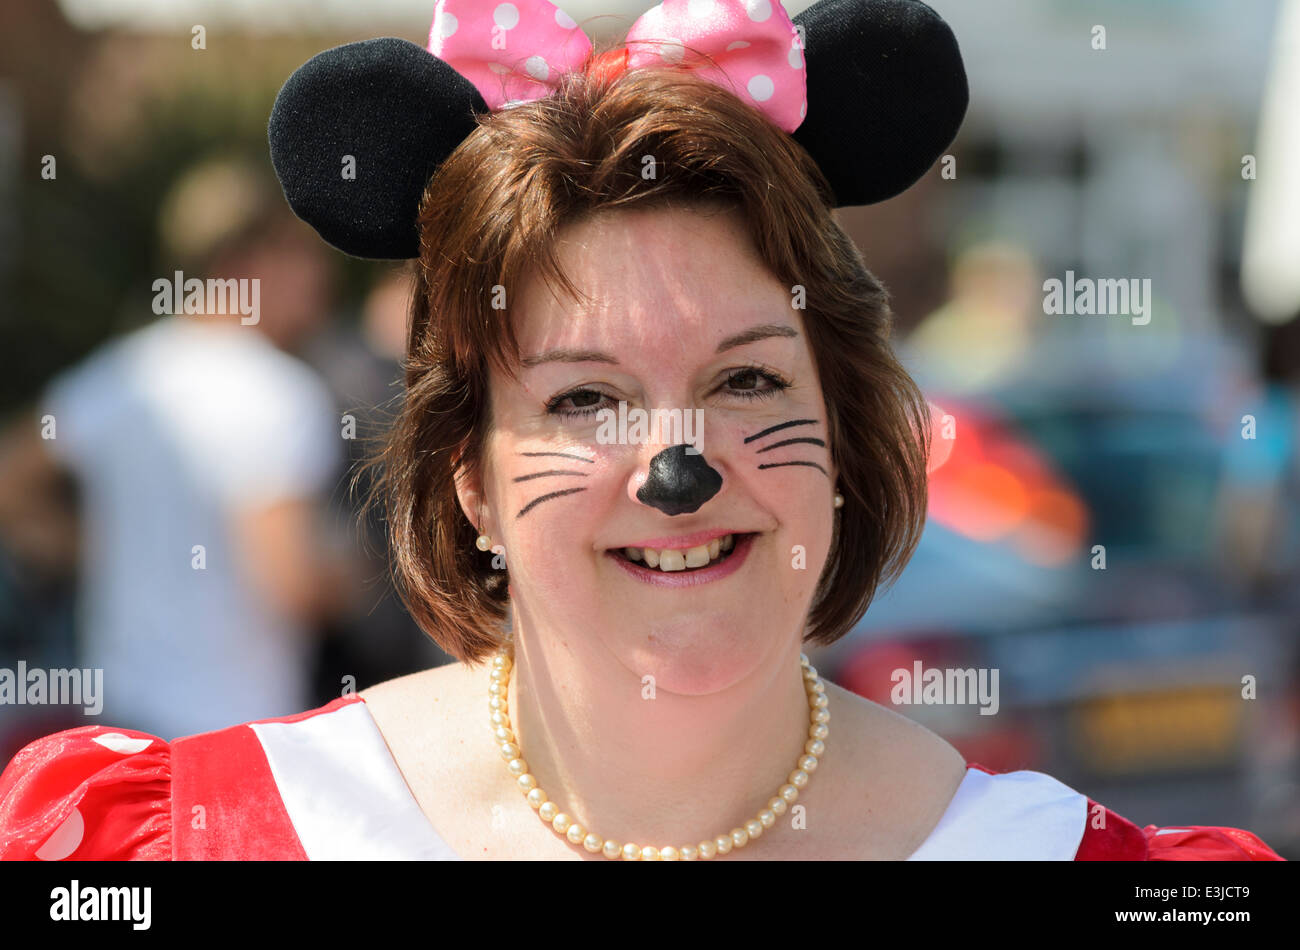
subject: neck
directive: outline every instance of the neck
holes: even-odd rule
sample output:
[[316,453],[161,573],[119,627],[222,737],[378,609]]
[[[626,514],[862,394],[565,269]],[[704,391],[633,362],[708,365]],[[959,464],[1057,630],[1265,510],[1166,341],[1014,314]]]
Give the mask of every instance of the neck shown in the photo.
[[[515,616],[514,663],[508,693],[509,715],[524,759],[549,799],[588,830],[623,843],[680,847],[725,834],[756,815],[788,780],[809,736],[809,708],[799,661],[800,645],[795,637],[750,676],[721,691],[699,697],[656,691],[610,656],[575,654],[560,637],[532,637]],[[509,775],[502,766],[503,787]]]

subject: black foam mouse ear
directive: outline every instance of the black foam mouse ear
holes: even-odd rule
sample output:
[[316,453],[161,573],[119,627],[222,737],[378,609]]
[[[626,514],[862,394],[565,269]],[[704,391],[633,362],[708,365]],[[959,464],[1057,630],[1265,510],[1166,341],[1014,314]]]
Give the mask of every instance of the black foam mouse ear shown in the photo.
[[808,113],[792,136],[810,153],[833,187],[837,207],[871,204],[896,196],[917,181],[953,141],[965,115],[969,98],[966,74],[956,40],[947,24],[929,7],[918,0],[821,0],[792,19],[804,31]]
[[475,128],[474,114],[490,111],[475,87],[452,67],[415,44],[395,38],[382,38],[343,45],[316,55],[292,74],[276,97],[268,128],[271,159],[291,209],[333,246],[352,256],[376,259],[411,259],[420,253],[416,215],[425,186],[437,167]]

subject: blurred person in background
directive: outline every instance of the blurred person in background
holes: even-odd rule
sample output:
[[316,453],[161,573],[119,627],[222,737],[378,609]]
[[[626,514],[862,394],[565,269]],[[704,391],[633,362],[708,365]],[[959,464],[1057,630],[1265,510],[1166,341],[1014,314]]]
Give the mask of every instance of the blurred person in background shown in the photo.
[[73,473],[83,505],[78,664],[104,672],[104,714],[172,737],[204,731],[240,718],[294,713],[310,699],[308,680],[314,628],[349,602],[348,573],[319,541],[321,498],[333,488],[341,451],[332,400],[322,381],[304,363],[286,354],[317,329],[330,304],[329,264],[302,223],[285,211],[274,182],[250,163],[224,158],[205,162],[184,174],[162,206],[160,227],[164,258],[157,272],[169,281],[210,278],[258,281],[256,323],[237,306],[234,313],[170,313],[119,340],[112,341],[52,381],[37,405],[37,416],[11,450]]
[[959,254],[952,267],[950,300],[927,317],[906,340],[906,350],[917,357],[948,393],[963,394],[981,390],[998,383],[1025,363],[1035,327],[1032,321],[1035,309],[1041,306],[1036,265],[1024,248],[1006,242],[982,242]]

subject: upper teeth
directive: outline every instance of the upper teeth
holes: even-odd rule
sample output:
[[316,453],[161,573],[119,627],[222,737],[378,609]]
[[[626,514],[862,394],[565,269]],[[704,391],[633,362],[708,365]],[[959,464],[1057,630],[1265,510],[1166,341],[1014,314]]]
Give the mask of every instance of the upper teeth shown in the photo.
[[734,542],[734,536],[730,534],[716,538],[705,544],[682,550],[627,547],[623,550],[628,558],[635,561],[644,561],[648,567],[657,568],[662,571],[676,571],[703,566],[711,560],[719,558],[721,553],[731,549]]

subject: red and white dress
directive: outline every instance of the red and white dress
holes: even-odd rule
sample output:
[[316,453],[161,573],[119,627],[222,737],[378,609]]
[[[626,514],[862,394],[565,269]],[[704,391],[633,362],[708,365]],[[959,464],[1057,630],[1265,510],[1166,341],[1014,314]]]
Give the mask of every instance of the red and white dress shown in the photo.
[[[258,721],[167,742],[137,731],[92,725],[56,733],[23,747],[0,776],[0,858],[51,860],[182,860],[189,859],[290,860],[459,859],[422,814],[362,698],[352,695],[296,716]],[[1225,827],[1140,828],[1048,775],[1033,771],[997,772],[971,762],[950,806],[927,839],[908,860],[1284,860],[1252,833]]]

